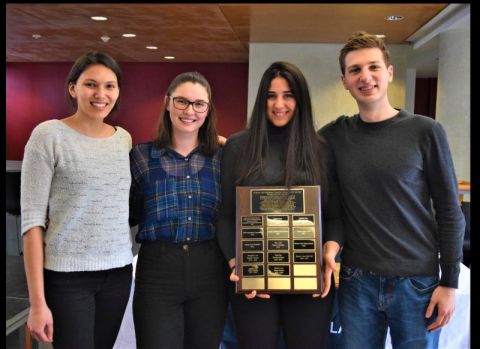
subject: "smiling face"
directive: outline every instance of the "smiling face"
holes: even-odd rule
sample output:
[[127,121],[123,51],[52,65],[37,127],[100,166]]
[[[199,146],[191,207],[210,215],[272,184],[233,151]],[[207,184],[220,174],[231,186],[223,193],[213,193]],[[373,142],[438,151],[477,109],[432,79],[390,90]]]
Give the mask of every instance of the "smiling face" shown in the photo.
[[361,107],[381,106],[389,103],[387,95],[388,84],[393,81],[393,65],[386,66],[383,55],[381,50],[377,48],[366,48],[352,51],[345,56],[345,72],[342,76],[342,81],[344,86]]
[[177,88],[172,92],[171,97],[168,102],[167,109],[169,112],[172,128],[174,134],[187,133],[193,133],[198,136],[199,130],[204,123],[208,114],[208,109],[203,112],[198,112],[194,110],[192,104],[188,104],[187,108],[183,110],[177,108],[174,104],[173,98],[177,98],[181,97],[185,102],[204,102],[209,103],[208,93],[206,88],[199,83],[186,82],[177,86]]
[[296,106],[296,101],[286,79],[282,77],[277,77],[272,79],[268,90],[267,105],[267,118],[275,127],[282,127],[288,124],[293,119]]
[[117,78],[115,74],[112,70],[101,64],[94,64],[87,67],[79,76],[75,84],[70,83],[69,88],[69,93],[77,101],[77,114],[83,117],[98,119],[103,119],[109,115],[113,108],[119,96],[119,88]]

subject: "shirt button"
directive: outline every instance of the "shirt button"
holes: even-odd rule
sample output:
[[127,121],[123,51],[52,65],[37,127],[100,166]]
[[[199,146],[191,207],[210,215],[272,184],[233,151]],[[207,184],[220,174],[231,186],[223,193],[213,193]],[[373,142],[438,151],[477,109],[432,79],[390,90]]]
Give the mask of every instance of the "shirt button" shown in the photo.
[[190,217],[187,218],[189,222],[190,221],[193,219]]
[[192,197],[192,195],[188,195],[188,198],[191,199]]
[[191,177],[188,175],[185,177],[188,179]]
[[188,161],[188,158],[185,158],[185,161]]
[[185,250],[188,250],[188,245],[185,244],[181,247]]
[[190,238],[188,237],[185,239],[188,241],[190,241]]

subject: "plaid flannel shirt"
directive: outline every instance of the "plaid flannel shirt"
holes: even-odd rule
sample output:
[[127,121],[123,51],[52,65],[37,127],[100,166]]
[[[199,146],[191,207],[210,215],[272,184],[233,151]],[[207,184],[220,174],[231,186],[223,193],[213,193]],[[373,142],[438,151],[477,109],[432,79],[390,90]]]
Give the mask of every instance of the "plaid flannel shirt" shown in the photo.
[[154,142],[135,145],[130,154],[130,158],[132,177],[132,184],[130,196],[130,219],[133,224],[139,224],[136,240],[139,244],[143,241],[160,240],[175,242],[185,242],[209,240],[215,238],[215,226],[221,198],[220,177],[220,169],[221,149],[212,157],[205,156],[199,147],[195,148],[190,154],[184,157],[169,147],[158,149]]

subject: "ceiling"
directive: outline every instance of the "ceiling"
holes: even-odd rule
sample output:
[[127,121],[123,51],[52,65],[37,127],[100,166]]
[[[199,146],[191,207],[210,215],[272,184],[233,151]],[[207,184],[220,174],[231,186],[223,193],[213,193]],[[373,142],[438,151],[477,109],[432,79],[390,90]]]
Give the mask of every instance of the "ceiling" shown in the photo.
[[[354,31],[363,30],[375,34],[385,34],[387,44],[398,44],[407,43],[408,38],[443,10],[449,4],[416,4],[412,3],[398,4],[148,4],[6,4],[6,62],[71,62],[86,51],[95,50],[108,52],[120,62],[166,62],[165,55],[177,57],[172,62],[248,62],[249,43],[269,42],[274,43],[343,43]],[[386,21],[384,17],[389,15],[401,15],[405,19],[395,22]],[[90,16],[106,16],[109,20],[98,22],[90,20]],[[133,38],[121,37],[125,33],[133,33],[137,36]],[[158,46],[157,50],[146,50],[147,45]],[[101,40],[102,35],[111,39],[107,43]],[[41,38],[33,39],[32,34],[40,34]]]

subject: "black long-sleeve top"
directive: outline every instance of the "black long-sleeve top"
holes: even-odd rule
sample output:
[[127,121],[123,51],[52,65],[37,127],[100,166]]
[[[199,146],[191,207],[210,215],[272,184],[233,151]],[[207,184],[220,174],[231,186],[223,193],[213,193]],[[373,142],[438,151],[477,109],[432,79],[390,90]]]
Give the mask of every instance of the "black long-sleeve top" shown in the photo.
[[459,204],[456,176],[445,132],[439,123],[429,118],[408,113],[402,110],[395,116],[382,122],[364,123],[358,115],[351,117],[343,116],[325,126],[318,132],[328,140],[333,152],[345,214],[345,232],[343,249],[341,257],[343,263],[382,275],[395,276],[438,275],[439,264],[441,268],[441,286],[458,287],[458,279],[462,254],[462,246],[465,223]]
[[[241,158],[242,149],[245,145],[249,131],[247,129],[230,136],[223,150],[221,178],[222,188],[222,201],[217,228],[217,236],[222,250],[227,261],[235,257],[235,225],[236,181],[241,169],[245,165]],[[263,172],[255,178],[239,185],[245,186],[268,186],[285,185],[284,180],[286,144],[288,140],[289,126],[281,128],[269,127],[269,151],[264,163]],[[321,191],[328,192],[328,198],[322,195],[322,237],[324,241],[331,240],[337,240],[336,237],[342,236],[343,224],[340,216],[341,208],[334,178],[328,173],[328,191],[321,187]],[[323,152],[317,156],[327,156],[330,160],[329,150],[326,146]],[[302,185],[317,185],[320,183],[306,183]],[[327,172],[334,167],[330,164],[327,168]]]

